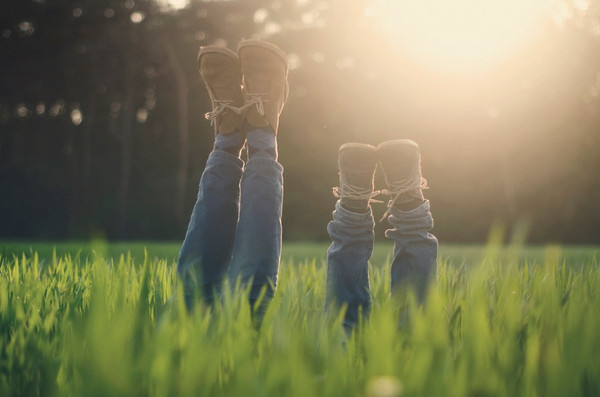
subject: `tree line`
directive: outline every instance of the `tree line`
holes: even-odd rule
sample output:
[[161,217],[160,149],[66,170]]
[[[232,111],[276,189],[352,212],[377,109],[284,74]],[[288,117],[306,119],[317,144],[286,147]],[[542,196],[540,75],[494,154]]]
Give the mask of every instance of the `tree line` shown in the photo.
[[[347,140],[376,144],[386,139],[411,138],[420,144],[438,236],[443,241],[484,242],[492,224],[498,223],[529,241],[600,242],[600,181],[596,175],[600,168],[600,32],[593,16],[598,10],[597,1],[559,25],[549,14],[543,38],[492,68],[470,75],[451,75],[422,67],[385,35],[363,11],[369,2],[315,1],[191,1],[184,9],[174,10],[165,3],[146,0],[13,0],[0,3],[0,238],[37,238],[182,239],[197,192],[198,182],[213,141],[212,130],[203,115],[211,106],[196,68],[196,54],[200,45],[219,44],[234,48],[240,39],[254,37],[269,40],[288,51],[291,93],[280,123],[280,160],[285,168],[284,233],[286,239],[324,240],[334,201],[330,188],[337,184],[337,148]],[[377,225],[379,236],[387,225]]]

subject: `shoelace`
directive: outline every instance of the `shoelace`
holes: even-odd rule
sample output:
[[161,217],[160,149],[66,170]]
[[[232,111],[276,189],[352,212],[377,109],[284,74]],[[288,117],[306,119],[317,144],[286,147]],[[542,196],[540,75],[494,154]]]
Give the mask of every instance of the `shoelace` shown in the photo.
[[373,202],[378,203],[382,203],[382,201],[373,199],[381,193],[380,189],[375,191],[369,188],[359,187],[349,184],[346,179],[344,174],[340,174],[342,180],[341,183],[341,187],[332,187],[333,194],[336,198],[340,198],[344,197],[353,200],[368,200],[369,203]]
[[211,122],[211,126],[213,126],[216,118],[226,111],[229,110],[241,115],[249,108],[255,105],[260,116],[264,116],[264,103],[269,101],[263,98],[268,94],[249,94],[250,100],[241,107],[237,107],[230,105],[235,101],[227,100],[214,100],[216,105],[212,111],[205,113],[205,118]]
[[212,111],[205,113],[205,118],[211,122],[211,126],[213,126],[217,117],[228,110],[231,110],[236,113],[240,114],[239,108],[235,107],[231,105],[234,101],[228,100],[214,100],[216,105]]
[[269,101],[263,98],[267,96],[267,94],[248,94],[249,100],[242,106],[238,108],[237,113],[241,114],[249,108],[255,105],[260,116],[264,116],[264,103]]
[[414,175],[413,176],[395,183],[391,183],[388,187],[388,189],[383,189],[381,192],[382,194],[390,196],[390,200],[388,202],[387,209],[380,220],[381,222],[388,217],[392,208],[395,204],[401,195],[408,192],[412,190],[423,189],[428,189],[427,182],[425,178],[418,176],[418,173],[410,173]]

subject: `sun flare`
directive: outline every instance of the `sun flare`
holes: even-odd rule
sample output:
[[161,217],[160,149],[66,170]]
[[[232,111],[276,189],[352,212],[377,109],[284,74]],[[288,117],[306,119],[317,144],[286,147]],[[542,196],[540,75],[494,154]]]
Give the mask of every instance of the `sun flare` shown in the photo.
[[178,10],[184,8],[189,4],[189,0],[159,0],[158,3],[164,6],[170,7],[171,8],[175,10]]
[[496,61],[511,51],[529,42],[539,34],[542,18],[552,0],[373,0],[365,10],[366,15],[375,18],[377,26],[396,47],[434,68],[464,69]]

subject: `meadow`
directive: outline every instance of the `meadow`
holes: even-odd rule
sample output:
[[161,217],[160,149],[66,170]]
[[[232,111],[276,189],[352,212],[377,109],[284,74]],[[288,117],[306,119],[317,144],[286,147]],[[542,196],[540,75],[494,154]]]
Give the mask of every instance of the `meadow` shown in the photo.
[[349,335],[343,330],[341,313],[324,310],[326,244],[284,243],[278,289],[260,326],[253,318],[242,287],[226,293],[212,309],[200,303],[191,315],[185,310],[175,272],[178,244],[89,242],[78,243],[0,242],[0,395],[39,396],[474,396],[600,396],[600,247],[523,246],[515,245],[441,246],[437,279],[423,308],[415,304],[410,292],[391,295],[389,283],[390,245],[376,245],[370,271],[373,301],[372,314]]

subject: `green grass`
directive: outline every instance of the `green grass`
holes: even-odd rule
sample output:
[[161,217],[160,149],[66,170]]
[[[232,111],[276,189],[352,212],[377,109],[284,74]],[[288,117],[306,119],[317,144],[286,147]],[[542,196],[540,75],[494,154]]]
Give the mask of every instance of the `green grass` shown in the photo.
[[[278,289],[260,328],[256,327],[243,291],[228,292],[213,310],[201,305],[191,316],[184,310],[174,269],[179,244],[129,243],[50,244],[0,243],[0,395],[119,396],[175,395],[242,396],[600,396],[600,282],[599,249],[593,247],[441,246],[437,283],[431,289],[425,308],[415,306],[409,294],[391,297],[389,289],[389,245],[376,245],[371,270],[373,305],[371,317],[347,339],[338,313],[324,313],[326,244],[284,244]],[[409,318],[398,329],[398,318]]]

